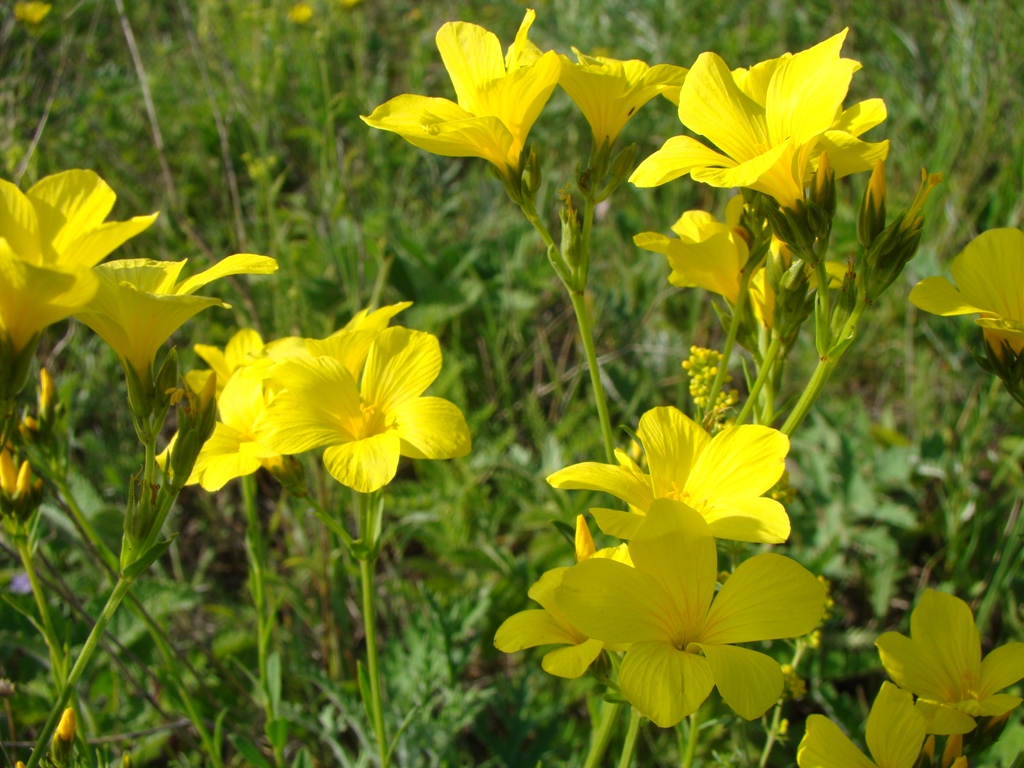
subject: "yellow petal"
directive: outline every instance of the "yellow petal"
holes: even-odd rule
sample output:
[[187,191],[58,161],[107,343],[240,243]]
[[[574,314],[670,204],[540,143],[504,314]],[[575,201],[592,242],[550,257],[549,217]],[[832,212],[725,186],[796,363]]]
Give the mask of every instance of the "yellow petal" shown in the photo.
[[411,300],[381,307],[375,310],[363,309],[355,313],[351,320],[336,334],[351,330],[365,330],[379,332],[387,327],[391,319],[412,305]]
[[93,266],[101,261],[122,244],[150,227],[159,215],[155,213],[150,215],[134,217],[122,222],[107,222],[81,235],[67,245],[59,259],[60,264],[78,264],[82,266]]
[[459,157],[480,157],[489,161],[501,169],[505,168],[514,140],[513,135],[497,116],[474,116],[449,100],[405,94],[392,99],[379,107],[369,116],[361,117],[365,122],[375,128],[396,133],[417,147],[439,155]]
[[699,644],[708,662],[717,687],[724,701],[738,714],[748,720],[758,718],[778,701],[784,686],[784,679],[778,662],[766,655],[752,650],[724,645]]
[[[511,653],[537,646],[553,644],[562,644],[575,645],[578,641],[578,637],[570,632],[549,613],[544,610],[531,609],[517,613],[505,620],[499,628],[494,639],[494,644],[497,649],[505,653]],[[601,648],[601,642],[597,642],[599,652]]]
[[556,52],[549,51],[536,60],[532,65],[512,71],[490,91],[492,112],[483,114],[496,114],[514,138],[507,161],[513,169],[518,169],[519,157],[529,132],[557,84],[561,68]]
[[696,459],[710,442],[710,436],[699,425],[676,408],[670,406],[651,409],[641,417],[637,433],[643,445],[651,473],[655,497],[665,497],[672,493],[679,494],[686,485]]
[[455,404],[438,397],[417,397],[399,405],[391,411],[394,417],[394,427],[402,441],[402,455],[420,459],[447,459],[461,457],[469,453],[471,446],[471,437],[462,412]]
[[559,470],[548,477],[547,482],[554,488],[566,490],[589,490],[606,492],[638,508],[646,510],[653,499],[649,478],[636,470],[620,466],[608,465],[595,462],[584,462]]
[[1011,642],[993,650],[982,661],[978,694],[979,698],[983,699],[996,693],[1024,678],[1024,643],[1016,642]]
[[734,161],[741,163],[755,157],[768,142],[768,134],[764,116],[764,110],[738,88],[727,66],[719,55],[712,53],[703,53],[697,59],[684,81],[680,95],[679,118],[685,126],[707,138]]
[[245,434],[250,434],[256,420],[266,407],[266,400],[264,394],[264,383],[269,371],[265,367],[240,369],[227,381],[218,399],[218,408],[220,415],[220,421]]
[[783,543],[788,540],[791,529],[789,517],[781,503],[769,498],[760,497],[745,499],[735,499],[720,504],[714,503],[700,511],[708,523],[715,538],[756,543]]
[[11,182],[0,179],[0,237],[6,240],[10,248],[18,258],[36,265],[41,265],[44,255],[40,248],[39,224],[35,210],[28,198]]
[[771,552],[752,557],[740,564],[721,588],[708,613],[699,642],[717,645],[749,642],[762,640],[799,637],[811,631],[820,621],[824,610],[825,592],[819,581],[802,566],[789,558]]
[[912,290],[908,298],[910,302],[924,311],[943,316],[949,316],[981,312],[986,310],[973,304],[944,277],[928,277],[917,284]]
[[602,558],[592,558],[570,568],[562,578],[562,582],[555,593],[556,601],[570,622],[586,636],[613,643],[625,643],[652,640],[668,641],[675,632],[671,617],[675,609],[673,601],[654,577],[620,562]]
[[590,508],[589,512],[593,514],[598,526],[605,534],[625,540],[631,539],[644,519],[644,515],[602,508]]
[[436,44],[456,92],[459,106],[475,115],[484,114],[478,95],[488,84],[505,76],[506,68],[500,42],[494,34],[477,25],[463,22],[452,22],[442,25],[435,38]]
[[789,449],[789,437],[775,429],[757,425],[742,425],[725,428],[717,434],[700,454],[685,486],[685,491],[693,506],[699,509],[708,504],[725,505],[731,501],[758,497],[773,487],[781,477],[785,469],[785,458]]
[[98,281],[91,271],[80,269],[60,269],[37,266],[15,257],[4,240],[0,237],[0,333],[10,339],[15,351],[23,350],[33,337],[49,325],[67,317],[90,301],[97,290]]
[[859,102],[844,110],[839,119],[831,126],[831,130],[844,132],[852,136],[857,137],[884,121],[887,117],[887,109],[883,100],[879,98],[873,98]]
[[950,705],[923,698],[919,698],[915,704],[916,708],[925,719],[926,723],[926,733],[940,735],[963,734],[973,731],[976,727],[976,722],[971,716]]
[[926,590],[912,614],[910,623],[911,637],[919,653],[923,652],[936,660],[937,666],[932,672],[934,679],[946,688],[947,695],[955,694],[949,701],[954,701],[967,696],[960,695],[962,686],[980,678],[981,666],[981,651],[979,634],[970,608],[964,601],[952,595],[934,590]]
[[828,129],[839,115],[854,72],[860,65],[852,60],[838,58],[848,30],[844,30],[829,39],[795,55],[783,62],[773,76],[767,92],[765,108],[768,131],[772,144],[792,139],[798,146],[808,142]]
[[658,186],[692,172],[695,169],[710,166],[721,166],[730,167],[736,165],[736,161],[709,148],[705,145],[688,136],[678,136],[668,139],[662,147],[643,161],[629,177],[629,181],[638,187],[644,188]]
[[573,679],[582,676],[590,665],[602,651],[604,644],[599,640],[589,639],[582,643],[550,651],[542,658],[542,668],[548,673],[562,678]]
[[872,707],[866,725],[866,741],[871,754],[877,763],[886,768],[912,768],[917,761],[925,736],[925,720],[915,708],[911,693],[884,681]]
[[988,230],[972,240],[954,260],[952,267],[953,280],[967,301],[987,311],[1012,320],[1024,321],[1024,231],[1012,228]]
[[343,444],[329,447],[325,450],[323,458],[326,467],[333,477],[343,484],[361,493],[368,493],[378,490],[391,481],[396,474],[400,452],[400,440],[395,431],[391,430],[386,432]]
[[305,339],[305,346],[309,354],[313,356],[325,356],[332,357],[343,364],[356,381],[362,373],[368,353],[379,332],[371,329],[360,329],[337,332],[323,340]]
[[859,751],[836,724],[824,716],[815,714],[808,717],[805,735],[799,746],[797,758],[799,768],[879,768]]
[[243,455],[240,450],[241,436],[238,431],[222,423],[217,423],[213,434],[203,447],[198,457],[188,482],[192,484],[198,483],[208,492],[218,491],[232,479],[254,473],[260,466],[260,460],[250,455]]
[[638,642],[629,647],[619,671],[619,681],[622,692],[638,711],[664,729],[672,727],[697,710],[711,692],[714,682],[707,660],[700,656],[676,649],[672,644],[665,642]]
[[356,436],[350,427],[362,419],[359,395],[351,375],[342,365],[332,358],[292,358],[273,366],[270,377],[284,389],[271,400],[254,425],[253,430],[258,440],[276,453],[287,455],[295,454],[318,447],[353,440]]
[[847,133],[829,130],[819,139],[815,148],[815,162],[818,155],[823,151],[827,152],[829,161],[836,178],[842,178],[851,174],[867,171],[873,168],[877,162],[884,161],[888,155],[889,145],[888,140],[876,143],[865,142]]
[[674,611],[664,617],[675,627],[677,636],[692,637],[706,616],[715,589],[718,559],[715,541],[707,524],[699,513],[680,502],[667,499],[657,499],[652,503],[651,508],[629,543],[629,554],[636,568],[655,578],[671,601]]
[[435,380],[441,369],[442,359],[439,343],[433,335],[396,326],[384,330],[376,337],[370,350],[363,375],[360,392],[364,402],[378,405],[386,414],[398,405],[419,396]]
[[175,292],[181,295],[192,294],[201,287],[217,279],[228,276],[243,274],[270,274],[276,272],[278,268],[277,261],[270,257],[253,254],[234,254],[221,260],[206,270],[188,278],[175,287]]

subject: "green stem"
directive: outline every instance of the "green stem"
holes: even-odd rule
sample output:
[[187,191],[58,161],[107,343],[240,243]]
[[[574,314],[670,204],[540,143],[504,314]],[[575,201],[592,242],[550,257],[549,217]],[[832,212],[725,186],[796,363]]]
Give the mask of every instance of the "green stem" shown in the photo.
[[758,372],[757,378],[749,393],[746,401],[735,422],[738,426],[744,424],[751,412],[762,388],[765,384],[769,377],[777,355],[781,347],[781,338],[773,334],[770,344],[765,354]]
[[379,518],[380,510],[370,494],[360,494],[360,540],[366,547],[365,554],[359,558],[362,594],[362,607],[367,649],[367,662],[370,690],[369,713],[378,744],[380,768],[389,768],[390,752],[386,735],[383,710],[380,672],[377,652],[375,591],[374,578],[379,551]]
[[[765,768],[774,745],[778,739],[783,703],[783,699],[780,699],[775,706],[767,738],[759,762],[759,768]],[[791,663],[791,667],[795,674],[806,647],[807,647],[803,639],[798,639],[796,649]]]
[[[829,279],[823,254],[815,267],[818,285],[816,291],[817,311],[824,320],[816,323],[816,333],[819,328],[823,330],[825,334],[829,334],[831,327],[831,316],[829,290]],[[816,339],[816,345],[819,350],[826,350],[832,347],[832,338]]]
[[49,741],[77,683],[91,659],[107,626],[119,605],[134,583],[134,578],[127,579],[122,576],[118,580],[103,610],[93,627],[62,689],[57,701],[40,733],[26,768],[36,768],[46,751]]
[[1024,530],[1024,515],[1018,511],[1017,518],[1014,522],[1012,529],[1007,536],[1000,560],[995,573],[976,614],[976,626],[983,636],[987,629],[991,612],[999,596],[1003,594],[1003,583],[1011,566],[1020,559],[1020,538]]
[[17,541],[17,547],[33,593],[42,622],[44,638],[48,648],[53,676],[58,689],[66,678],[65,660],[48,605],[45,594],[40,582],[35,568],[32,547],[27,537],[19,537]]
[[[164,664],[174,682],[177,693],[193,726],[196,730],[215,768],[223,768],[223,763],[218,750],[214,749],[213,741],[185,684],[178,673],[183,662],[199,680],[199,675],[187,660],[178,659],[163,631],[144,608],[135,595],[129,593],[127,600],[128,609],[144,623],[150,636],[161,655]],[[118,558],[97,533],[77,503],[66,480],[57,467],[51,467],[53,473],[51,479],[64,502],[65,508],[69,511],[78,530],[90,544],[109,574],[115,578],[119,567]]]
[[706,420],[714,416],[719,395],[724,384],[731,355],[738,334],[748,295],[748,289],[750,277],[749,270],[744,269],[741,275],[741,279],[738,298],[733,310],[726,341],[722,354],[722,359],[717,371],[708,395]]
[[570,291],[570,297],[579,327],[590,374],[594,397],[598,412],[607,461],[615,464],[614,449],[614,439],[605,394],[600,376],[600,371],[593,339],[592,326],[584,292]]
[[642,721],[642,717],[636,709],[631,709],[630,721],[619,762],[617,768],[629,768],[632,764],[634,754]]
[[[268,671],[268,654],[271,635],[273,631],[273,613],[269,611],[265,585],[266,555],[256,501],[256,486],[254,473],[242,477],[243,496],[247,522],[246,535],[246,547],[249,561],[250,579],[250,589],[257,618],[257,642],[259,677],[266,723],[269,724],[277,719],[276,703],[271,693]],[[279,766],[284,765],[283,745],[273,744],[275,764]]]
[[617,717],[624,705],[602,700],[598,724],[591,737],[590,747],[583,768],[597,768],[609,745]]
[[698,708],[689,718],[689,731],[686,751],[683,760],[682,768],[692,768],[693,762],[696,752],[696,748],[699,738],[700,721]]

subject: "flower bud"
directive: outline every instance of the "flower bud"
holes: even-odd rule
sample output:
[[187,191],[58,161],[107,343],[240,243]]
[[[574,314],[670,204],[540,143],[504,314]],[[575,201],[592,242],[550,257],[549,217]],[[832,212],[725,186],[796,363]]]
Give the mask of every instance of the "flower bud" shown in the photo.
[[593,556],[596,551],[596,547],[588,526],[584,515],[581,514],[576,517],[575,540],[575,555],[577,563],[582,562]]
[[0,490],[6,495],[13,497],[16,493],[18,472],[14,464],[11,454],[6,447],[0,453]]
[[53,737],[51,748],[51,758],[54,764],[60,768],[69,765],[73,747],[76,728],[76,717],[73,709],[67,707],[64,711]]
[[606,199],[627,179],[634,169],[638,149],[635,143],[627,146],[617,153],[612,162],[608,181],[601,189],[596,198],[596,202],[600,202]]
[[188,480],[200,451],[213,432],[216,421],[216,392],[217,376],[211,371],[202,390],[198,393],[187,392],[184,400],[178,406],[178,432],[172,448],[170,457],[171,481],[175,488],[180,489]]
[[831,167],[827,152],[822,152],[819,158],[818,167],[810,188],[809,202],[820,211],[829,228],[836,211],[837,205],[835,174]]
[[878,161],[873,170],[863,196],[857,223],[857,230],[858,240],[864,248],[870,248],[874,240],[885,227],[887,193],[884,161]]
[[521,176],[521,190],[532,199],[536,197],[542,182],[542,174],[538,156],[535,148],[531,146],[528,154],[527,154],[523,163],[523,170]]
[[0,331],[0,403],[13,400],[27,384],[35,354],[40,334],[36,334],[21,349],[15,349],[13,341],[5,331]]
[[577,211],[573,208],[571,196],[567,193],[562,197],[565,204],[559,213],[561,224],[561,255],[571,270],[576,271],[583,262],[581,225]]
[[300,498],[309,495],[303,466],[293,455],[282,456],[260,458],[261,464],[292,495]]

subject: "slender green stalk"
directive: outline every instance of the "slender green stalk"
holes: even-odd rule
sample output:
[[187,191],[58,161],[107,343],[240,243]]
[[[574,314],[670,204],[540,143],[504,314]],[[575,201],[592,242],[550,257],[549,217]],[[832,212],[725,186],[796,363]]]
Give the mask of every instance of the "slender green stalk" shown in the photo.
[[376,596],[374,580],[379,548],[380,511],[369,494],[359,494],[360,518],[360,542],[366,548],[359,557],[362,594],[362,610],[366,636],[368,673],[370,689],[369,714],[378,744],[378,751],[381,768],[389,768],[390,754],[383,715],[382,690],[377,650],[376,627]]
[[582,241],[581,269],[575,269],[567,263],[551,235],[531,204],[520,204],[523,213],[541,236],[546,246],[550,263],[568,292],[578,324],[591,378],[592,388],[600,422],[607,461],[614,464],[614,439],[593,338],[592,323],[586,301],[585,287],[589,257],[589,241],[593,215],[593,206],[588,202],[584,212],[584,231]]
[[781,340],[778,336],[773,334],[772,339],[763,359],[756,379],[749,393],[746,401],[735,421],[737,425],[744,424],[748,418],[761,391],[769,377],[776,358],[781,346]]
[[642,721],[642,717],[638,711],[634,708],[631,712],[630,720],[622,751],[618,765],[618,768],[629,768],[632,764],[640,728]]
[[[767,735],[766,742],[759,760],[759,768],[765,768],[774,745],[776,743],[780,730],[781,716],[782,712],[783,700],[780,699],[775,706],[769,730]],[[798,640],[796,648],[791,664],[791,668],[795,671],[807,646],[803,640]]]
[[[270,639],[273,632],[273,614],[268,609],[265,580],[266,563],[267,559],[256,502],[256,486],[254,473],[242,477],[243,495],[247,521],[246,542],[250,574],[250,587],[257,619],[257,641],[259,680],[263,701],[265,718],[268,724],[277,719],[276,703],[271,693],[268,671],[268,655]],[[273,745],[275,764],[280,766],[284,763],[283,746],[275,742]]]
[[121,602],[132,586],[134,579],[120,576],[103,610],[93,627],[62,689],[57,701],[40,733],[26,768],[36,768],[47,750],[47,745],[68,702],[76,685],[90,661],[108,624]]
[[617,717],[624,705],[602,699],[598,723],[591,736],[590,747],[583,768],[597,768],[609,745]]
[[1003,583],[1011,569],[1011,565],[1017,565],[1021,555],[1020,538],[1024,530],[1024,514],[1018,511],[1017,517],[1013,524],[1012,530],[1006,535],[1003,551],[995,573],[987,589],[976,614],[976,624],[982,635],[986,632],[992,610],[1000,596],[1004,594]]
[[693,762],[696,752],[696,747],[699,740],[700,719],[699,709],[689,716],[689,731],[686,751],[683,757],[682,768],[692,768]]
[[592,323],[590,317],[585,295],[582,291],[578,292],[570,290],[570,297],[579,327],[590,374],[593,392],[600,422],[607,461],[615,464],[614,451],[614,441],[604,389],[601,382],[600,373],[592,332]]
[[27,537],[18,537],[17,546],[24,568],[29,579],[31,588],[41,619],[44,638],[48,648],[52,671],[55,682],[58,687],[63,683],[66,677],[66,663],[62,650],[61,644],[57,635],[47,601],[35,568],[32,546]]
[[[831,331],[831,315],[829,289],[829,277],[826,267],[824,253],[817,263],[815,269],[818,284],[816,292],[817,311],[824,320],[820,325],[826,333]],[[815,339],[819,349],[829,349],[832,345],[832,338]]]
[[750,278],[749,270],[742,271],[738,298],[733,310],[726,341],[722,354],[722,360],[719,366],[709,392],[707,401],[708,415],[714,414],[719,395],[724,384],[732,351],[736,340],[749,293],[748,289]]

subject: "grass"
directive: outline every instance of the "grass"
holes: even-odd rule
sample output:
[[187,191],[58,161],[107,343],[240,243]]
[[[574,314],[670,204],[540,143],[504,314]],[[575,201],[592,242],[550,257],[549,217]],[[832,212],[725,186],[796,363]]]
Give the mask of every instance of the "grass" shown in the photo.
[[[399,92],[452,96],[432,35],[448,19],[474,20],[510,41],[524,12],[521,3],[315,3],[309,25],[288,22],[288,3],[188,1],[55,3],[44,23],[30,29],[0,9],[0,176],[22,184],[71,166],[96,169],[120,195],[114,219],[160,209],[158,225],[120,250],[120,257],[188,258],[196,267],[235,252],[269,253],[282,265],[274,279],[231,281],[231,310],[202,314],[173,339],[185,358],[192,342],[223,344],[237,326],[252,325],[267,337],[328,334],[370,301],[412,300],[403,324],[440,335],[446,368],[432,391],[461,405],[475,439],[472,455],[455,463],[405,465],[389,492],[379,594],[389,730],[407,724],[395,752],[396,765],[418,766],[575,764],[590,731],[585,695],[593,683],[557,681],[541,672],[537,653],[502,656],[491,645],[497,625],[527,604],[526,591],[545,569],[566,563],[571,550],[550,521],[569,522],[590,503],[583,493],[554,492],[543,480],[551,471],[603,453],[570,307],[543,257],[542,245],[481,161],[434,157],[363,124],[357,117]],[[872,642],[879,631],[906,627],[907,610],[926,586],[942,585],[981,605],[1000,558],[1017,558],[1010,524],[1021,512],[1021,411],[970,359],[980,339],[971,323],[919,315],[905,301],[911,284],[940,272],[970,237],[991,227],[1020,226],[1024,167],[1023,13],[1008,2],[751,3],[677,4],[546,0],[531,34],[537,45],[687,65],[703,50],[716,50],[734,67],[805,47],[848,25],[847,54],[863,62],[850,98],[884,97],[890,117],[872,136],[890,138],[890,201],[894,209],[909,203],[922,165],[947,177],[932,199],[921,253],[870,316],[791,452],[794,535],[787,551],[834,582],[836,608],[811,669],[808,696],[790,706],[790,738],[773,751],[770,765],[792,764],[806,714],[824,710],[856,734],[882,676]],[[122,613],[81,689],[81,720],[88,735],[141,734],[103,747],[112,758],[130,744],[135,765],[202,765],[202,745],[179,721],[181,706],[169,675],[181,676],[210,727],[222,716],[225,755],[236,764],[262,739],[261,708],[253,698],[255,661],[241,494],[236,487],[215,496],[186,490],[172,521],[180,536],[145,585],[146,601],[179,654],[172,674],[135,618]],[[294,765],[369,765],[373,744],[354,681],[364,639],[358,613],[358,570],[306,506],[260,476],[260,510],[270,546],[270,588],[278,601],[283,703]],[[724,209],[725,196],[684,181],[653,190],[621,189],[598,223],[591,281],[598,347],[607,378],[613,422],[630,426],[654,404],[689,405],[680,363],[691,344],[721,346],[724,334],[706,297],[670,288],[663,259],[632,246],[635,232],[664,230],[687,208]],[[119,543],[125,480],[139,465],[117,360],[85,327],[62,323],[45,336],[39,360],[56,374],[69,422],[74,497],[111,547]],[[52,698],[44,646],[21,609],[31,611],[31,596],[10,594],[20,562],[5,544],[0,561],[0,673],[13,680],[19,738],[41,725]],[[44,570],[61,633],[72,647],[82,642],[110,584],[55,504],[44,505]],[[553,221],[557,195],[588,148],[587,127],[564,94],[555,94],[530,137],[544,158],[543,210]],[[758,755],[763,736],[757,724],[729,730],[735,717],[721,704],[705,709],[706,733],[732,733],[703,765],[743,764]],[[1020,568],[1012,568],[990,608],[989,644],[1021,638]],[[643,158],[680,129],[670,104],[653,101],[626,129]],[[639,765],[678,765],[677,735],[649,727],[640,734]],[[833,253],[853,250],[855,213],[864,178],[842,185]],[[350,503],[312,461],[305,466],[327,506]],[[791,365],[807,375],[815,360],[809,343]],[[986,764],[1008,766],[1015,754],[996,748]]]

